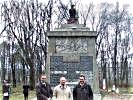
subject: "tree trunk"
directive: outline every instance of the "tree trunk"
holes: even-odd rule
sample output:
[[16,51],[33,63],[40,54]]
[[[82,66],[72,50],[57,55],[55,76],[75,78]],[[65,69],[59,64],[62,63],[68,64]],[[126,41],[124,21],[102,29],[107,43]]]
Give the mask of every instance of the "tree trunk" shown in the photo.
[[35,87],[35,70],[34,66],[31,67],[30,65],[30,88],[32,91]]
[[124,62],[126,69],[126,73],[124,74],[126,74],[125,76],[126,80],[125,78],[126,82],[126,88],[128,85],[128,65],[127,56],[125,59],[125,64]]
[[16,87],[16,83],[15,70],[15,66],[14,61],[15,63],[14,58],[12,58],[11,66],[12,72],[13,85],[13,87]]
[[2,71],[2,81],[5,80],[6,71],[5,64],[5,53],[6,55],[5,48],[5,43],[4,45],[3,54],[1,58]]
[[25,81],[26,77],[25,68],[25,64],[24,60],[22,60],[23,72],[22,82],[23,80],[24,84],[26,80]]

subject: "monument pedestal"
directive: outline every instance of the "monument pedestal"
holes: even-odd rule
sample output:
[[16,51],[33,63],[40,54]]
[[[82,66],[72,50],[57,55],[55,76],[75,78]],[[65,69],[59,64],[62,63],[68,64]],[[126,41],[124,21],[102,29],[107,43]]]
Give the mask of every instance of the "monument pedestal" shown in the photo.
[[59,28],[49,32],[48,35],[49,40],[48,51],[47,65],[47,69],[46,69],[50,76],[50,82],[52,86],[58,85],[59,77],[62,76],[62,75],[66,77],[69,82],[77,82],[78,80],[79,75],[82,73],[85,75],[86,79],[86,80],[91,86],[93,90],[94,94],[94,100],[101,100],[96,98],[100,98],[99,89],[98,70],[98,68],[96,62],[96,53],[95,46],[96,32],[94,31],[90,31],[90,29],[86,27],[85,27],[81,24],[65,24],[61,27]]

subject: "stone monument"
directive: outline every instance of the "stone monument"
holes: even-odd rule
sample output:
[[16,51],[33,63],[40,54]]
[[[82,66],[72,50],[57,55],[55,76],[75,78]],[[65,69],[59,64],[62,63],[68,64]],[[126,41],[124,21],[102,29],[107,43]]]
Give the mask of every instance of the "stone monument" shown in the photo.
[[69,82],[77,82],[78,80],[78,78],[81,73],[85,75],[86,76],[86,80],[91,86],[93,90],[94,94],[94,100],[102,100],[100,99],[99,90],[98,69],[96,62],[96,52],[95,47],[96,31],[90,31],[90,29],[81,24],[75,23],[76,21],[72,22],[74,23],[63,24],[60,28],[58,28],[53,31],[48,32],[49,43],[48,44],[48,50],[47,65],[47,69],[46,69],[49,75],[51,85],[53,86],[57,85],[59,81],[59,77],[64,76],[68,79]]

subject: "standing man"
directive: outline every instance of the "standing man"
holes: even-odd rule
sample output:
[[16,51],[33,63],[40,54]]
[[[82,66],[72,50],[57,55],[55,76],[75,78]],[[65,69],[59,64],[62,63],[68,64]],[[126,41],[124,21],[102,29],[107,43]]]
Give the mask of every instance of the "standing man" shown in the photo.
[[24,100],[28,100],[29,89],[29,85],[27,83],[23,85],[23,88]]
[[79,80],[79,84],[75,86],[75,88],[73,90],[73,96],[74,100],[93,100],[93,93],[90,85],[88,85],[85,81],[85,76],[84,75],[80,75]]
[[51,100],[53,93],[53,92],[49,83],[47,82],[46,81],[46,75],[41,75],[39,82],[36,87],[37,100]]
[[3,87],[2,85],[3,92],[2,90],[3,94],[3,100],[9,100],[10,89],[10,85],[8,84],[7,80],[4,80],[3,83]]
[[72,93],[70,87],[66,85],[66,78],[65,77],[61,77],[60,80],[60,84],[55,87],[53,93],[53,100],[73,100]]

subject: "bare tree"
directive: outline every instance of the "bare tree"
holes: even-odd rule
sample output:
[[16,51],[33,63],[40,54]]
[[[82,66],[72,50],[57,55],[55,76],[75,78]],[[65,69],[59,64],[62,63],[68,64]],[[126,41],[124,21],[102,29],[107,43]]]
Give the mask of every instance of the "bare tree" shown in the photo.
[[[94,23],[94,19],[93,12],[94,6],[91,2],[90,4],[85,6],[87,8],[85,8],[84,7],[83,5],[80,5],[82,6],[80,7],[85,9],[82,9],[80,9],[80,15],[78,15],[82,17],[81,18],[82,22],[80,23],[84,23],[83,24],[86,28],[86,26],[88,19],[91,23],[92,25]],[[89,20],[89,18],[90,16],[88,15],[92,14],[92,18],[93,16],[92,20]]]
[[[42,3],[38,3],[38,0],[36,0],[34,3],[34,0],[29,1],[23,0],[21,2],[12,0],[9,2],[4,2],[2,6],[2,18],[5,23],[5,26],[1,34],[6,34],[7,36],[10,35],[10,37],[15,38],[20,47],[21,51],[21,56],[25,62],[29,67],[30,73],[30,83],[31,89],[34,89],[35,85],[35,72],[37,55],[36,52],[38,49],[39,48],[43,51],[42,54],[42,55],[46,56],[46,46],[47,42],[45,38],[46,38],[46,30],[49,30],[50,26],[50,22],[51,14],[52,5],[50,4],[48,4],[48,6],[43,5]],[[43,66],[43,58],[41,61],[42,62],[41,69]],[[46,19],[50,19],[48,20],[46,22]],[[48,28],[48,29],[46,28],[47,26]]]
[[117,46],[121,44],[121,40],[120,39],[122,35],[123,31],[126,37],[127,37],[125,33],[129,33],[130,32],[129,27],[130,29],[129,25],[130,26],[128,22],[129,16],[127,11],[126,8],[124,8],[121,10],[119,6],[119,5],[118,1],[116,4],[116,8],[113,10],[112,11],[110,15],[110,21],[111,19],[110,23],[111,21],[111,26],[114,32],[114,38],[112,38],[113,40],[113,46],[114,44],[113,49],[113,63],[112,67],[113,65],[114,79],[114,84],[117,85],[116,82],[117,78],[116,74],[117,76],[116,70],[117,72],[117,60],[119,63],[118,58],[119,58],[118,51],[119,47]]
[[[125,6],[121,9],[118,4],[118,2],[116,6],[115,5],[115,9],[111,9],[114,8],[114,4],[102,3],[100,7],[98,12],[96,13],[94,15],[94,11],[96,12],[96,11],[93,6],[93,8],[90,12],[90,22],[92,26],[92,30],[96,30],[97,31],[96,48],[96,56],[99,60],[102,54],[101,52],[103,51],[103,47],[105,52],[104,55],[105,56],[102,56],[101,62],[105,61],[107,58],[106,64],[111,66],[113,67],[114,83],[116,86],[116,80],[119,78],[117,78],[119,70],[118,72],[117,68],[120,66],[118,66],[120,55],[122,51],[122,49],[117,45],[121,45],[123,40],[126,38],[126,42],[127,40],[126,49],[124,45],[124,51],[126,56],[124,56],[125,58],[124,62],[127,58],[126,57],[128,53],[126,52],[129,46],[129,38],[126,37],[130,37],[129,36],[130,33],[131,35],[130,26],[131,24],[129,18],[130,17],[127,10],[129,9],[125,8],[128,6]],[[103,66],[105,65],[103,63],[101,67],[102,68],[107,68]],[[125,38],[122,38],[123,34],[125,37]],[[110,63],[112,60],[112,64]],[[124,63],[127,64],[127,62]],[[108,71],[106,69],[104,70]],[[104,71],[103,74],[105,73]],[[110,69],[109,71],[111,71]],[[124,67],[125,69],[125,66]]]

